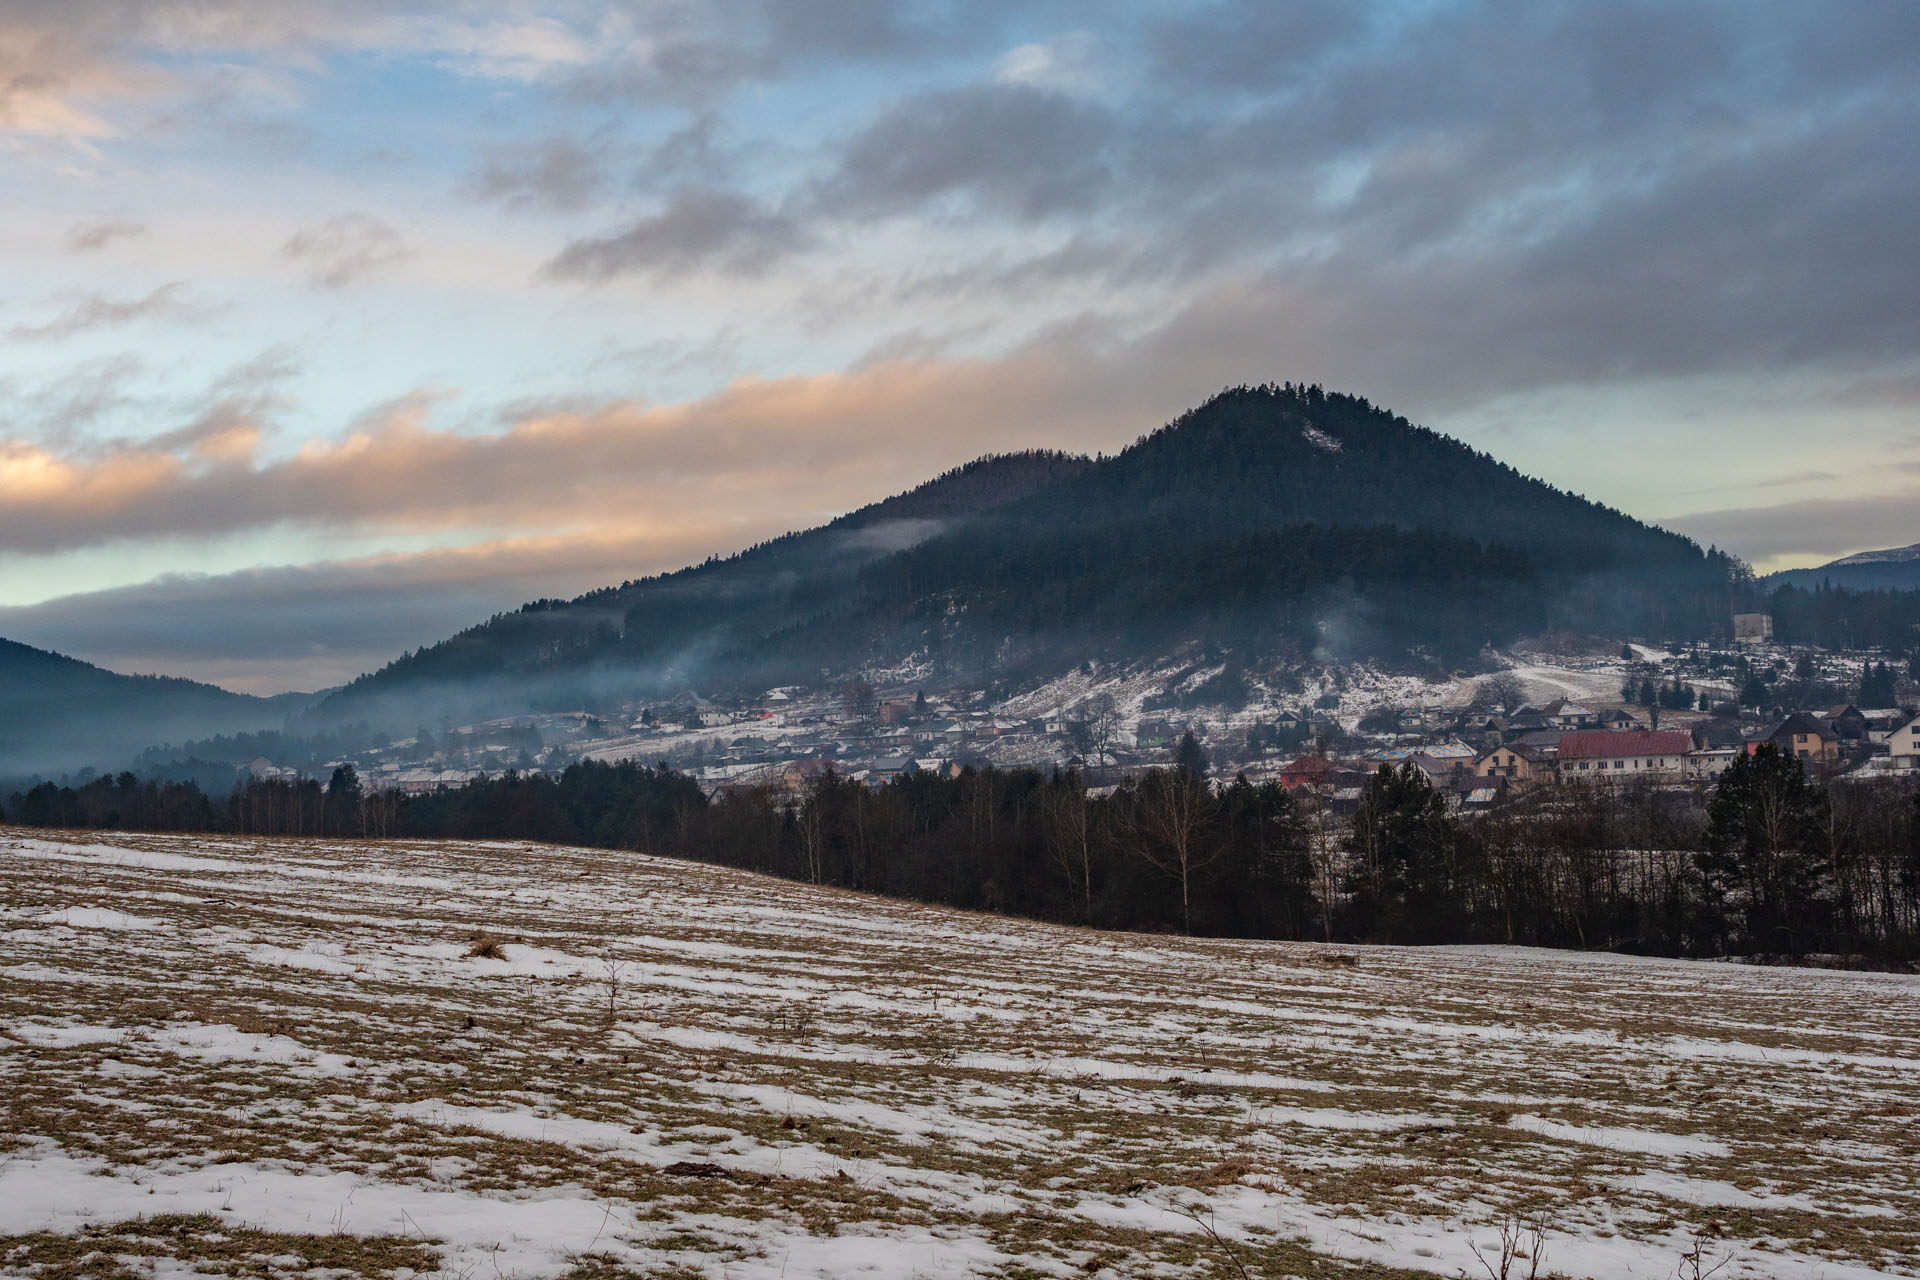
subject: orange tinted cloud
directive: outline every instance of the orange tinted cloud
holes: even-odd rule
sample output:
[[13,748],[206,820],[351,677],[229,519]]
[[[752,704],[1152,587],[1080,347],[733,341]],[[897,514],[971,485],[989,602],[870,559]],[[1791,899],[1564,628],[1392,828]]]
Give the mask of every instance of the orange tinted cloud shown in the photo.
[[[495,433],[475,434],[433,427],[420,397],[399,402],[340,436],[308,440],[289,455],[255,461],[256,426],[243,419],[71,459],[22,441],[0,447],[0,540],[17,551],[55,551],[137,536],[219,536],[283,523],[399,530],[482,528],[521,534],[628,526],[641,513],[658,525],[788,518],[797,527],[882,496],[982,453],[1043,445],[1087,447],[1120,443],[1165,419],[1172,407],[1132,397],[1122,378],[1105,394],[1083,358],[1033,351],[1001,361],[897,361],[843,373],[739,381],[707,399],[657,407],[630,402],[528,411]],[[1161,388],[1159,396],[1184,403],[1185,390]]]

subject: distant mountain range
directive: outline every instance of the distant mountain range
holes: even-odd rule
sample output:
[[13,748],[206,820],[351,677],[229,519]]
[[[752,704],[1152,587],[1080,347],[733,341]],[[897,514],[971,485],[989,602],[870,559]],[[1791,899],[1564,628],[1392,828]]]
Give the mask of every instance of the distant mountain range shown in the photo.
[[1815,568],[1782,571],[1768,576],[1762,583],[1767,586],[1788,585],[1811,589],[1824,584],[1852,589],[1920,589],[1920,543],[1904,547],[1856,553]]
[[118,674],[69,657],[0,639],[0,779],[57,774],[84,767],[115,766],[147,747],[222,734],[276,728],[313,701],[313,694],[292,694],[269,698],[252,697],[180,678]]
[[928,686],[1014,687],[1085,663],[1151,661],[1188,648],[1249,663],[1377,658],[1446,669],[1470,663],[1482,649],[1554,627],[1612,636],[1705,637],[1724,631],[1741,583],[1738,563],[1677,535],[1528,477],[1476,450],[1353,397],[1292,385],[1231,389],[1115,455],[1095,459],[1042,451],[987,457],[830,523],[679,571],[559,600],[539,600],[399,659],[301,710],[183,682],[116,677],[78,663],[35,678],[0,669],[0,680],[39,728],[13,729],[12,773],[30,756],[42,772],[164,740],[275,725],[291,709],[302,732],[361,725],[400,736],[419,726],[687,695],[716,695],[835,680],[862,669],[890,669]]

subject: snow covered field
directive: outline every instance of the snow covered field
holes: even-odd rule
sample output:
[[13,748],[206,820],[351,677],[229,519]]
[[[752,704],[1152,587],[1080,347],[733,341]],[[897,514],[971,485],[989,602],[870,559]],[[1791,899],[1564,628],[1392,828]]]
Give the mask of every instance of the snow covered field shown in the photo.
[[[0,1271],[42,1276],[187,1274],[724,1277],[1466,1275],[1498,1274],[1501,1229],[1545,1240],[1537,1273],[1620,1278],[1703,1274],[1814,1278],[1920,1273],[1920,979],[1499,949],[1364,950],[1097,934],[887,902],[699,866],[573,849],[116,836],[46,839],[0,830]],[[469,954],[480,930],[498,940],[504,958]]]

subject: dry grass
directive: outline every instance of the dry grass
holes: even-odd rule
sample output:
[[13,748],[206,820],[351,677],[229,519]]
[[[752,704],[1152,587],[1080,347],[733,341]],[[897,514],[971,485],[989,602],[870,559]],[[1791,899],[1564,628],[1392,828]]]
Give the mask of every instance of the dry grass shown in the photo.
[[[1508,1221],[1543,1222],[1548,1264],[1567,1275],[1674,1274],[1687,1241],[1710,1239],[1727,1279],[1850,1267],[1913,1275],[1920,1235],[1920,1127],[1913,1123],[1920,988],[1912,979],[1504,951],[1367,951],[1099,934],[940,911],[688,865],[549,848],[76,837],[65,842],[0,831],[0,1176],[59,1154],[169,1192],[234,1175],[352,1176],[363,1204],[386,1191],[583,1205],[585,1227],[556,1236],[546,1274],[831,1275],[836,1240],[900,1241],[901,1259],[966,1258],[993,1275],[1477,1275]],[[266,1272],[195,1227],[164,1245],[147,1224],[66,1216],[8,1240],[0,1271],[48,1276],[98,1274],[199,1255],[222,1274],[388,1274],[402,1267],[493,1275],[472,1241],[345,1233],[331,1263],[254,1223]],[[135,924],[46,924],[72,908],[122,913]],[[150,1245],[89,1248],[85,1228]]]

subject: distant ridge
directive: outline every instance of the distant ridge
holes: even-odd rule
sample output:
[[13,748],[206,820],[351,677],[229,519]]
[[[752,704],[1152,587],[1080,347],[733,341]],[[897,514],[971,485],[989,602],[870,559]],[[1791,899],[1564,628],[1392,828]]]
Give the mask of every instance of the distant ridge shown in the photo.
[[1825,584],[1853,589],[1920,589],[1920,543],[1908,546],[1855,553],[1815,568],[1782,571],[1768,576],[1763,583],[1768,586],[1789,585],[1810,589]]
[[112,767],[152,745],[280,726],[288,714],[304,707],[308,695],[258,698],[175,677],[119,674],[63,655],[0,638],[0,780],[57,774],[84,767]]

